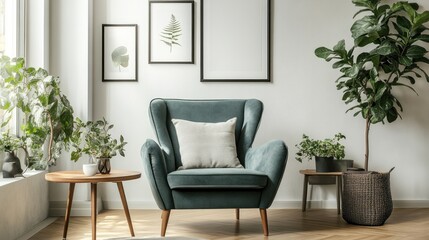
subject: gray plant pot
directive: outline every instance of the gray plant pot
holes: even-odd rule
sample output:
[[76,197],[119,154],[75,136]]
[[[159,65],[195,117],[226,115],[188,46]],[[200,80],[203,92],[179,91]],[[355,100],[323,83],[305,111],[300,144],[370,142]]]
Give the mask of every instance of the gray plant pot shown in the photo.
[[22,173],[23,171],[21,167],[20,161],[18,157],[17,158],[13,152],[6,152],[6,156],[3,163],[2,170],[3,178],[13,178],[17,175]]
[[353,167],[353,160],[336,160],[332,157],[317,157],[315,158],[316,168],[316,172],[344,172],[348,170],[346,169]]

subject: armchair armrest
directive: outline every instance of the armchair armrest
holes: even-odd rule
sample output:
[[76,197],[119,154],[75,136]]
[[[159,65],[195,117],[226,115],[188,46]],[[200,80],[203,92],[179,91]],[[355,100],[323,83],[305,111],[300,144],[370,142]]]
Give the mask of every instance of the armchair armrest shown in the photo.
[[153,139],[148,139],[145,143],[141,148],[141,156],[143,161],[144,169],[154,197],[159,208],[163,210],[174,209],[174,203],[171,191],[167,181],[167,170],[164,157],[161,149],[157,143]]
[[278,189],[286,167],[288,151],[287,147],[283,141],[279,140],[275,140],[267,143],[257,148],[251,148],[247,151],[245,159],[245,167],[249,169],[256,170],[265,173],[268,177],[268,181],[267,185],[263,191],[261,198],[260,207],[265,209],[270,207],[273,201]]

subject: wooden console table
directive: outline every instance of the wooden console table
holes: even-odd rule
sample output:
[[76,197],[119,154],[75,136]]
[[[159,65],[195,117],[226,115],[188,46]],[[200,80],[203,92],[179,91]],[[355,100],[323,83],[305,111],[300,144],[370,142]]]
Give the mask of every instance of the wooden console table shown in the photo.
[[61,171],[48,173],[44,176],[47,181],[61,183],[69,183],[69,188],[66,212],[65,217],[65,222],[63,232],[63,239],[66,239],[69,221],[70,213],[72,205],[75,183],[91,183],[91,212],[92,234],[92,239],[96,240],[96,229],[97,207],[97,184],[101,182],[110,182],[117,183],[117,185],[127,220],[131,236],[135,236],[127,203],[122,182],[124,181],[137,179],[141,177],[141,173],[134,171],[113,170],[108,174],[98,174],[94,176],[86,176],[80,171]]
[[304,175],[303,195],[302,204],[302,211],[305,212],[306,210],[307,201],[308,181],[310,176],[334,176],[336,177],[337,197],[337,213],[340,214],[340,204],[342,192],[342,172],[317,172],[313,169],[308,169],[304,170],[300,170],[299,172]]

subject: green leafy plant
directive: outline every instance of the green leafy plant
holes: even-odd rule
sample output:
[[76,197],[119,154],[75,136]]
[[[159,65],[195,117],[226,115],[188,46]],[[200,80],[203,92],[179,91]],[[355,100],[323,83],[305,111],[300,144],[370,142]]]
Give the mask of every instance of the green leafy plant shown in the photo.
[[[5,55],[0,58],[0,88],[1,93],[0,108],[7,112],[2,122],[3,127],[10,121],[10,117],[13,110],[17,109],[21,111],[24,120],[21,129],[24,134],[22,138],[24,142],[23,148],[26,154],[26,162],[29,168],[42,169],[55,164],[63,149],[68,149],[73,131],[73,110],[66,96],[61,92],[59,78],[49,75],[47,71],[41,68],[37,69],[30,67],[25,67],[25,62],[23,58],[15,58],[11,59]],[[45,141],[47,144],[45,148]]]
[[21,139],[15,136],[10,135],[9,131],[6,131],[1,133],[0,142],[0,152],[4,152],[13,153],[20,148],[24,147],[23,146],[23,143]]
[[312,139],[308,136],[304,134],[300,143],[295,145],[298,149],[295,159],[300,162],[304,159],[310,160],[314,157],[333,157],[339,160],[343,159],[345,156],[345,147],[340,143],[341,139],[345,139],[346,138],[342,133],[338,133],[331,139],[318,140]]
[[105,119],[96,121],[89,121],[85,123],[77,117],[75,123],[75,128],[73,134],[73,147],[74,149],[71,154],[71,160],[76,161],[84,154],[90,155],[94,158],[110,158],[117,155],[118,152],[121,156],[125,156],[124,147],[127,143],[122,135],[120,136],[119,141],[113,138],[109,132],[114,126],[113,124],[109,124]]
[[181,27],[180,23],[172,13],[171,16],[169,24],[165,27],[161,33],[161,41],[163,42],[170,47],[170,52],[172,52],[172,49],[174,45],[176,45],[181,46],[179,42],[178,43],[179,38],[182,34],[181,33]]
[[422,42],[429,42],[429,37],[426,33],[428,29],[424,24],[429,21],[429,11],[418,13],[418,3],[397,2],[390,5],[382,4],[380,0],[352,0],[355,5],[362,8],[353,16],[355,17],[363,13],[368,14],[354,22],[351,28],[351,33],[354,40],[354,46],[350,49],[346,49],[344,40],[339,41],[332,49],[321,47],[315,50],[315,55],[328,61],[334,60],[333,69],[339,69],[342,75],[336,80],[338,90],[343,90],[342,100],[347,104],[354,104],[346,112],[355,111],[354,116],[361,116],[366,119],[365,136],[365,169],[368,170],[369,148],[369,132],[371,124],[393,122],[398,118],[403,110],[401,103],[393,91],[396,87],[404,87],[414,92],[416,91],[410,86],[416,83],[416,79],[423,78],[429,81],[429,76],[421,66],[420,63],[429,63],[429,59],[425,56],[427,51]]
[[111,56],[113,64],[119,69],[119,73],[121,71],[121,67],[125,68],[128,67],[129,63],[129,56],[127,53],[127,48],[124,46],[119,46],[112,52]]

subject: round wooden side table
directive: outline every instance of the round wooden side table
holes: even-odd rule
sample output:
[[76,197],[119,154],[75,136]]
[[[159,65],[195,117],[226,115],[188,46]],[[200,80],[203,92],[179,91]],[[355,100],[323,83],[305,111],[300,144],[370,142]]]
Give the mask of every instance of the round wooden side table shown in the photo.
[[96,238],[97,203],[97,184],[101,182],[110,182],[117,183],[118,190],[120,195],[127,220],[131,236],[135,236],[127,203],[122,182],[125,181],[137,179],[141,177],[141,173],[135,171],[113,170],[108,174],[97,174],[93,176],[85,176],[82,171],[60,171],[48,173],[44,176],[47,181],[59,183],[69,183],[69,188],[65,218],[65,222],[63,230],[63,239],[66,239],[69,221],[70,213],[72,205],[75,183],[91,183],[91,212],[92,234],[92,239],[95,240]]

